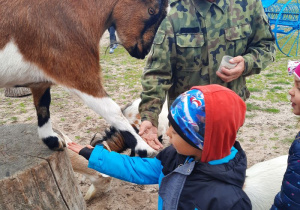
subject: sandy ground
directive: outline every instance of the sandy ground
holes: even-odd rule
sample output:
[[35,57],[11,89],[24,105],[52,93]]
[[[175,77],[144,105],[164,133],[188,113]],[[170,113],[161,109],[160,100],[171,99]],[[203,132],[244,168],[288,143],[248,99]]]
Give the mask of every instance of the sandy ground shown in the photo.
[[[280,109],[280,113],[275,114],[258,111],[253,111],[247,114],[253,116],[246,119],[244,126],[240,130],[238,138],[248,157],[248,165],[249,167],[256,163],[282,155],[287,154],[290,142],[297,133],[296,125],[298,120],[291,112],[290,103],[286,102],[276,104],[276,108]],[[98,116],[91,110],[81,103],[80,99],[65,92],[61,87],[56,86],[52,88],[52,94],[51,119],[56,128],[68,135],[73,140],[82,144],[88,144],[93,135],[97,132],[101,133],[108,126],[103,119]],[[157,209],[157,194],[158,188],[156,185],[146,186],[137,185],[113,179],[109,188],[99,196],[91,201],[87,202],[87,210],[109,209],[113,210],[122,209]],[[35,110],[33,107],[31,97],[16,99],[4,98],[4,89],[0,89],[0,124],[19,123],[36,123]],[[76,174],[82,193],[85,194],[90,185],[90,181],[86,179],[80,174]],[[262,106],[268,106],[268,102],[261,102],[250,99],[249,102],[257,103]],[[100,45],[108,45],[108,37],[106,33]],[[130,96],[126,98],[127,102],[135,100]]]

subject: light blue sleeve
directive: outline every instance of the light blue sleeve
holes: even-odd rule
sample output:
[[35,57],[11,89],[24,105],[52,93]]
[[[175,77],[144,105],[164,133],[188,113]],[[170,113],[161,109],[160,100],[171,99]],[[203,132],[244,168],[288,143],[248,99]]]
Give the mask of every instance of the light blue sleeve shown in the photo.
[[97,145],[94,149],[89,159],[88,167],[110,176],[116,178],[126,181],[138,184],[158,184],[160,173],[162,172],[162,168],[161,161],[156,158],[151,158],[131,157],[127,155],[121,154],[114,152],[110,152],[101,145]]

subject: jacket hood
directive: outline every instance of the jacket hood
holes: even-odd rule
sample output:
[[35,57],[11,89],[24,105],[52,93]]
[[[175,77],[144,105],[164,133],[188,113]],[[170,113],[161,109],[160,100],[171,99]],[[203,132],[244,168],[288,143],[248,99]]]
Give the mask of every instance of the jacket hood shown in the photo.
[[245,103],[236,93],[229,89],[225,87],[218,85],[208,85],[204,86],[196,86],[191,89],[199,89],[204,95],[206,119],[205,124],[205,130],[203,150],[202,154],[201,161],[206,163],[207,162],[214,160],[222,159],[230,154],[230,151],[235,142],[237,133],[239,129],[243,124],[245,119],[246,107]]

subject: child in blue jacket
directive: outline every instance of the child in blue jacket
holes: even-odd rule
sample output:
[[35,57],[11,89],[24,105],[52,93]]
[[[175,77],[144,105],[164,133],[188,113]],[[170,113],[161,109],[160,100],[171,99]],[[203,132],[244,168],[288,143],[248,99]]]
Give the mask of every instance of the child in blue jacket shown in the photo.
[[[273,210],[300,210],[300,131],[296,136],[294,141],[289,149],[288,166],[283,179],[281,190],[276,196],[274,202],[271,208]],[[290,100],[292,104],[293,112],[296,115],[300,115],[300,62],[296,61],[290,61],[288,68],[290,74],[294,74],[294,86],[289,91],[291,98]]]
[[171,145],[163,150],[154,158],[130,157],[126,155],[108,151],[98,144],[95,148],[89,147],[84,147],[73,142],[68,145],[70,149],[82,155],[89,160],[89,167],[107,175],[130,182],[138,184],[159,184],[159,198],[158,209],[217,210],[234,210],[251,209],[251,203],[248,197],[242,189],[245,179],[247,164],[246,156],[240,145],[236,140],[237,131],[244,123],[246,108],[244,101],[235,93],[229,89],[219,85],[195,86],[190,90],[180,95],[174,102],[170,108],[169,116],[170,126],[167,132]]

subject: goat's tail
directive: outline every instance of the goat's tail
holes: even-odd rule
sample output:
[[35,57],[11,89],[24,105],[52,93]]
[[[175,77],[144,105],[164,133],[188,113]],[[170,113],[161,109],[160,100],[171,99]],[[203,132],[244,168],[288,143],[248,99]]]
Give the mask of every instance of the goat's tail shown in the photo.
[[[97,132],[91,140],[90,143],[91,146],[95,146],[98,144],[103,144],[106,149],[120,153],[124,151],[129,148],[131,148],[129,146],[124,139],[124,134],[121,133],[122,131],[121,132],[114,127],[111,126],[111,127],[105,130],[105,134],[102,136],[98,137],[98,133]],[[133,126],[137,132],[139,131]]]

